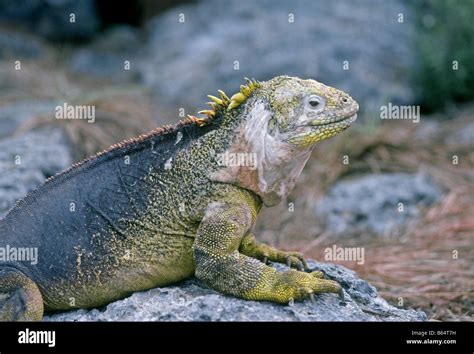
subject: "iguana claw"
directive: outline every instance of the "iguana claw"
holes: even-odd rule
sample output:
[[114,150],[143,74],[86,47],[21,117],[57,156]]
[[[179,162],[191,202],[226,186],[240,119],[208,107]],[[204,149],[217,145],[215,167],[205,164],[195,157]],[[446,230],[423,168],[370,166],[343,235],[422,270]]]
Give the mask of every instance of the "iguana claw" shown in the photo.
[[293,252],[285,252],[286,262],[287,266],[291,268],[292,267],[296,268],[300,271],[303,271],[309,268],[306,261],[304,257],[301,253]]

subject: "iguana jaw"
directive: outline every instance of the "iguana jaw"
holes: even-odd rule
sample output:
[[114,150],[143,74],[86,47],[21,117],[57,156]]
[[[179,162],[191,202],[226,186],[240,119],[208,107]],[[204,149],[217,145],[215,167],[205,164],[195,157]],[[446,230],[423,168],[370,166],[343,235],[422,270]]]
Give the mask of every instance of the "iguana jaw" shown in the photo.
[[303,147],[311,146],[321,140],[334,136],[350,127],[356,120],[359,106],[352,98],[348,106],[342,110],[335,110],[329,113],[323,114],[315,119],[309,119],[308,121],[293,128],[287,140],[287,141],[296,146]]

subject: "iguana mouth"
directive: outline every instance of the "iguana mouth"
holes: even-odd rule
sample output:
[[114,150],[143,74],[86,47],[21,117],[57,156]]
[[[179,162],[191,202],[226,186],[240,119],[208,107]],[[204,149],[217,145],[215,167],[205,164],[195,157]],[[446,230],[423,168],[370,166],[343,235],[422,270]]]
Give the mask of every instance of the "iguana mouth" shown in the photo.
[[335,119],[337,120],[327,121],[320,121],[316,120],[308,124],[303,125],[301,126],[314,127],[319,127],[332,125],[337,123],[346,122],[350,124],[351,124],[357,120],[357,113],[353,113],[353,114],[348,115]]
[[347,118],[347,121],[350,123],[352,123],[356,121],[358,116],[357,113]]
[[344,122],[353,123],[357,118],[357,113],[351,115],[339,118],[335,120],[327,122],[321,121],[323,122],[315,122],[311,124],[307,125],[310,126],[314,127],[325,126],[335,124],[340,122]]

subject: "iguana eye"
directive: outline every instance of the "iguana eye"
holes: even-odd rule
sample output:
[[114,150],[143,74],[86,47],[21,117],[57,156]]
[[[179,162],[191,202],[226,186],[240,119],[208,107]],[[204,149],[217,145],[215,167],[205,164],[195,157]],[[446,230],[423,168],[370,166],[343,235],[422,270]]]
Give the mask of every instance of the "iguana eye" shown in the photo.
[[318,111],[324,107],[324,103],[325,103],[324,99],[318,96],[314,95],[311,95],[307,100],[307,104],[311,110],[318,110]]

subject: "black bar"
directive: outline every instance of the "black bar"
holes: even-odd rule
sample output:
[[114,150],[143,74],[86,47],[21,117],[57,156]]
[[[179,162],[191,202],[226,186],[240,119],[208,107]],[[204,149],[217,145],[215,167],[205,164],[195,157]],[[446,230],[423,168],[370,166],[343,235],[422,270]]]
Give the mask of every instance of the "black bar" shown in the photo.
[[[392,352],[425,352],[474,353],[474,323],[447,323],[437,322],[415,323],[339,323],[329,322],[307,323],[173,323],[62,323],[42,323],[0,323],[0,353],[17,352],[88,352],[92,351],[109,352],[140,352],[152,350],[156,352],[177,352],[181,351],[202,352],[246,351],[271,352]],[[19,344],[19,331],[55,331],[55,347],[50,347],[46,344]],[[407,340],[455,340],[457,344],[407,344]],[[419,333],[426,333],[423,337]]]

